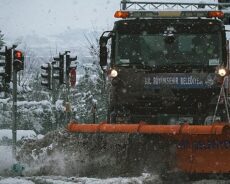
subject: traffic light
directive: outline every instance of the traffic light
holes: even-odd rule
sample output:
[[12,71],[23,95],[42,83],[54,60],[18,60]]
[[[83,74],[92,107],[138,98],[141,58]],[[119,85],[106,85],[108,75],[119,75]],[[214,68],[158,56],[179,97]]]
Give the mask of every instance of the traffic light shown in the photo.
[[219,3],[230,3],[230,0],[218,0]]
[[5,52],[0,52],[0,71],[0,76],[5,76],[5,58],[2,58],[1,56],[5,56]]
[[[68,55],[69,51],[67,51],[63,54],[59,54],[59,57],[54,57],[53,60],[52,65],[53,75],[53,79],[59,79],[59,83],[60,85],[65,83],[69,80],[70,74],[71,69],[76,69],[76,64],[71,62],[77,60],[77,57],[72,58]],[[66,58],[63,57],[66,56]]]
[[5,81],[6,83],[10,83],[11,81],[12,73],[13,69],[12,56],[12,47],[11,49],[7,49],[7,47],[5,47]]
[[43,64],[41,67],[41,69],[45,71],[45,73],[41,73],[41,77],[45,80],[42,80],[41,84],[44,86],[49,87],[47,88],[51,90],[52,88],[52,67],[51,63],[46,63],[48,64]]
[[76,83],[76,68],[71,68],[70,72],[69,73],[69,81],[71,86],[74,87]]
[[4,70],[5,66],[5,61],[4,60],[0,60],[0,76],[5,76],[5,68]]
[[[53,66],[54,76],[53,74],[54,78],[55,79],[59,79],[59,84],[61,84],[59,85],[64,84],[64,55],[60,54],[59,53],[59,57],[54,57],[53,60],[54,58]],[[55,72],[56,71],[58,72]]]
[[17,50],[14,50],[14,57],[13,66],[15,71],[19,71],[24,69],[24,55],[21,51]]
[[5,56],[3,57],[5,58],[1,57],[0,60],[0,75],[4,77],[5,83],[10,83],[11,81],[13,70],[17,72],[21,70],[23,70],[24,66],[24,55],[21,51],[17,50],[13,50],[17,47],[14,44],[12,47],[8,49],[9,48],[5,47],[5,52],[0,52],[0,56]]
[[76,61],[77,60],[77,56],[72,58],[71,59],[70,55],[66,55],[66,75],[68,75],[69,77],[70,71],[71,69],[76,68],[76,63],[71,63],[72,61]]

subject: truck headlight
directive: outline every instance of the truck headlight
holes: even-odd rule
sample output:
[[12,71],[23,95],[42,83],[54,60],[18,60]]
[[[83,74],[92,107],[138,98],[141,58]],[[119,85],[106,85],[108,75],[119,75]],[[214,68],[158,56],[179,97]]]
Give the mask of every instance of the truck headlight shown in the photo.
[[118,73],[115,69],[112,69],[110,72],[110,77],[114,78],[117,77]]
[[227,72],[228,71],[224,68],[219,68],[218,70],[218,74],[222,77],[226,76]]

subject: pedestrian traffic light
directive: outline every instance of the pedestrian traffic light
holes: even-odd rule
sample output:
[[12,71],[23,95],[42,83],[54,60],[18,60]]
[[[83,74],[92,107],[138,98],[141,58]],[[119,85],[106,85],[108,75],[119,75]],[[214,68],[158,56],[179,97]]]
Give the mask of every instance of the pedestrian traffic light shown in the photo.
[[76,84],[76,68],[71,68],[70,72],[69,73],[69,80],[71,87],[74,87]]
[[16,71],[19,71],[24,69],[24,56],[22,52],[18,50],[14,50],[14,62],[13,60],[14,64],[13,62],[14,66],[14,70]]
[[72,61],[76,61],[77,60],[77,56],[72,58],[71,59],[70,55],[66,55],[66,75],[68,75],[69,77],[70,71],[72,68],[76,68],[76,63],[72,63]]
[[54,66],[53,64],[54,68],[53,68],[54,70],[54,77],[55,79],[59,79],[59,84],[61,84],[59,85],[64,84],[64,56],[63,54],[59,54],[59,57],[55,57],[53,58],[54,60]]
[[41,73],[41,77],[45,80],[40,81],[42,82],[40,83],[44,86],[48,87],[48,89],[52,90],[52,67],[51,63],[46,63],[48,64],[43,64],[41,67],[41,69],[45,71],[45,73]]

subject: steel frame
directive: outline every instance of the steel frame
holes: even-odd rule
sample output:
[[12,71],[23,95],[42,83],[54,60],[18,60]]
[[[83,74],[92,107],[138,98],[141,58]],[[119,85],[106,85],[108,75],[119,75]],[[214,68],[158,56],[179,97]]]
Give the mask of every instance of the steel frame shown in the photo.
[[178,2],[148,2],[132,1],[122,0],[121,3],[120,9],[123,10],[140,10],[144,11],[159,10],[173,9],[180,10],[192,10],[190,11],[197,10],[203,10],[201,9],[210,10],[216,10],[225,9],[229,7],[230,7],[230,3],[196,3]]

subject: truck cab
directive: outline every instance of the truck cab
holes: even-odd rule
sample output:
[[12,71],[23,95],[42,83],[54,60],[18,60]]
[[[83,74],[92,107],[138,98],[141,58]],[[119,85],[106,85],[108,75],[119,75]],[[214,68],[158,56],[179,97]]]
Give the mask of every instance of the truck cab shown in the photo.
[[[187,122],[194,124],[204,124],[206,118],[214,113],[217,102],[223,83],[224,77],[228,74],[227,63],[227,53],[225,29],[223,21],[224,14],[220,11],[142,11],[129,11],[125,9],[124,11],[119,11],[115,13],[115,17],[123,19],[115,22],[113,30],[101,36],[100,43],[100,63],[103,68],[107,63],[107,41],[111,38],[111,53],[110,62],[107,69],[109,76],[110,88],[109,96],[108,121],[114,123],[122,122],[133,123],[142,121],[153,124],[171,124]],[[221,109],[218,114],[225,113]]]

